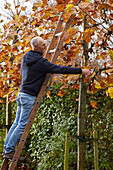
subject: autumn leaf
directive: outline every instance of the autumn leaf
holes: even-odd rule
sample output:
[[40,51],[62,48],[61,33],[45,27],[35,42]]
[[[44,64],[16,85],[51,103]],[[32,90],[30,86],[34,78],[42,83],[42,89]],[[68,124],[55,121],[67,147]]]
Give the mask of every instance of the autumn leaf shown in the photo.
[[[91,49],[92,53],[92,57],[90,57],[86,63],[86,68],[89,62],[94,68],[95,66],[99,68],[103,66],[107,67],[108,65],[113,66],[113,52],[111,46],[111,42],[110,36],[112,32],[113,28],[113,24],[110,25],[107,33],[105,28],[107,23],[111,23],[113,17],[111,12],[112,6],[112,0],[109,0],[108,3],[99,1],[95,9],[94,3],[93,3],[88,0],[82,1],[79,4],[79,0],[56,0],[54,7],[52,3],[49,4],[47,0],[37,0],[32,9],[31,14],[28,14],[22,15],[22,13],[26,8],[17,3],[14,5],[15,9],[15,14],[11,13],[12,19],[7,21],[5,25],[3,20],[0,21],[4,31],[0,30],[0,38],[1,42],[0,44],[1,48],[0,53],[0,60],[3,64],[3,67],[0,62],[2,76],[1,74],[0,85],[1,83],[0,90],[1,91],[0,96],[1,98],[5,95],[12,91],[10,94],[10,99],[14,100],[16,95],[14,92],[15,88],[19,89],[21,81],[20,72],[20,68],[18,64],[19,63],[21,64],[22,57],[27,51],[31,49],[30,42],[31,39],[36,36],[40,36],[49,42],[51,41],[54,32],[58,22],[61,11],[65,11],[63,18],[65,23],[67,22],[71,14],[70,12],[74,7],[76,14],[73,20],[69,29],[65,32],[61,38],[64,38],[65,40],[62,52],[59,56],[56,64],[70,66],[80,66],[81,60],[81,54],[83,54],[83,46],[84,43],[83,38],[89,45]],[[94,72],[90,78],[92,78],[91,91],[93,93],[101,88],[109,86],[107,94],[112,96],[111,90],[109,88],[112,87],[113,77],[113,69],[109,70],[105,70],[105,75],[102,75],[99,73]],[[59,95],[63,96],[67,92],[63,91],[66,83],[70,75],[67,75],[67,77],[59,76],[55,77],[52,82],[59,82],[64,84],[60,90]],[[83,33],[82,31],[84,20],[84,15],[86,11],[86,19],[89,27]],[[109,14],[106,19],[102,9],[106,8],[106,6]],[[94,25],[98,25],[97,18],[104,23],[102,27],[98,26],[91,27]],[[6,3],[6,7],[8,12],[10,14],[12,5]],[[105,45],[106,49],[109,49],[108,52],[104,51],[102,44],[103,40],[107,42]],[[7,74],[9,74],[9,78],[13,83],[7,86]],[[10,65],[10,57],[14,54],[14,61]],[[79,85],[75,84],[71,87],[74,88],[79,89]],[[17,38],[16,44],[12,43],[15,37]],[[78,81],[76,77],[69,81]],[[65,24],[64,23],[60,31],[58,32],[62,32]],[[95,77],[97,81],[98,79],[99,84],[95,83]],[[50,55],[50,62],[53,56]],[[98,66],[94,64],[98,62]],[[88,52],[86,48],[84,51]],[[75,62],[78,65],[74,65]],[[14,77],[14,80],[11,78]],[[38,11],[38,7],[40,7]],[[13,29],[17,28],[17,30]],[[94,44],[93,46],[90,44]],[[110,75],[107,77],[105,76]]]
[[70,41],[70,37],[69,37],[65,39],[65,43],[67,43],[67,45]]
[[101,85],[98,84],[94,86],[96,87],[94,88],[101,89]]
[[[43,7],[47,5],[47,0],[42,0],[43,2]],[[39,4],[40,4],[40,3],[39,2]]]
[[104,3],[100,3],[98,7],[98,10],[101,10],[106,7],[106,4]]
[[108,73],[113,73],[113,69],[109,69],[105,71]]
[[[65,4],[67,2],[64,0],[56,0],[58,4]],[[70,0],[66,0],[68,1]]]
[[113,62],[113,51],[111,50],[109,50],[110,57]]
[[82,34],[81,32],[76,41],[77,44],[82,38]]
[[81,8],[85,9],[91,4],[89,3],[80,3],[79,6]]
[[71,90],[74,88],[78,89],[77,90],[81,87],[80,86],[79,84],[77,84],[73,85],[70,89]]
[[21,7],[21,10],[24,11],[25,11],[25,9],[22,5]]
[[91,40],[91,33],[90,29],[86,29],[84,33],[84,36],[83,38],[88,44]]
[[58,92],[58,94],[61,98],[62,97],[66,94],[66,91],[64,90],[62,90]]
[[50,94],[52,93],[49,91],[48,91],[46,95],[50,98],[51,98]]
[[67,4],[66,12],[69,12],[74,6],[74,4],[69,4],[68,6]]
[[92,107],[97,109],[97,103],[95,101],[91,101],[91,103]]
[[102,10],[104,8],[110,8],[111,10],[111,6],[109,4],[105,3],[100,3],[98,7],[98,10]]
[[113,87],[109,87],[107,91],[106,89],[107,94],[112,98],[113,98]]
[[68,88],[68,85],[64,85],[59,89],[63,89]]

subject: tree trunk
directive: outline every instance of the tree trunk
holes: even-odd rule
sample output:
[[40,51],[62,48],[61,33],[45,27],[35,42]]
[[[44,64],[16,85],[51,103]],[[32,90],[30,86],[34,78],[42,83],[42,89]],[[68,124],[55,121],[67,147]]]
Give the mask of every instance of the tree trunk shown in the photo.
[[[80,85],[79,96],[79,100],[78,115],[78,136],[83,137],[85,136],[85,119],[86,103],[86,90],[84,82],[84,78],[82,77],[81,76]],[[85,142],[83,142],[79,140],[78,141],[78,170],[85,170]]]
[[[84,82],[84,76],[81,76],[80,81],[79,97],[78,115],[78,136],[79,136],[83,139],[85,136],[85,120],[86,104],[86,86]],[[78,140],[78,158],[77,169],[80,170],[85,170],[85,142],[81,140]],[[83,43],[84,41],[83,48],[83,56],[85,56],[85,62],[83,57],[82,56],[81,62],[81,66],[85,65],[88,58],[88,45],[84,40]],[[86,18],[85,20],[86,16],[84,19],[84,31],[86,28]]]

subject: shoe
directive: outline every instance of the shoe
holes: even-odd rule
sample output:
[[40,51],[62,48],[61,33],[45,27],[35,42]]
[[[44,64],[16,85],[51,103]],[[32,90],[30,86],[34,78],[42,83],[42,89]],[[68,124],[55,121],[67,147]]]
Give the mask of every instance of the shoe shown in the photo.
[[[13,159],[13,157],[15,153],[15,151],[13,151],[9,153],[3,153],[3,158],[12,159]],[[25,160],[25,157],[19,157],[19,159],[17,160],[21,161]]]

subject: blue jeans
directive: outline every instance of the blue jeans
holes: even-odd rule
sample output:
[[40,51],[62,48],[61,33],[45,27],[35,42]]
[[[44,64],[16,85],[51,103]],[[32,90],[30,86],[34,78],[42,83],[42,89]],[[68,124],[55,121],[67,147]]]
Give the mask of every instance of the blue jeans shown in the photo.
[[17,109],[16,118],[9,131],[7,135],[6,140],[4,144],[4,151],[5,153],[9,153],[15,150],[15,147],[21,136],[24,130],[27,123],[29,117],[34,105],[36,98],[35,96],[32,96],[28,94],[24,93],[19,93],[17,97],[17,102],[18,106]]

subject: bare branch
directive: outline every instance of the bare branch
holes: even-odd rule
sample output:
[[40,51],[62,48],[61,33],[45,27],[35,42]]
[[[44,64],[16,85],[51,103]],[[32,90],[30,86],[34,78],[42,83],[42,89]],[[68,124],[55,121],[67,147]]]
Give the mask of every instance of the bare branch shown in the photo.
[[1,14],[2,16],[10,20],[13,19],[3,14]]
[[5,11],[1,6],[0,9],[12,18],[14,17],[9,13]]

